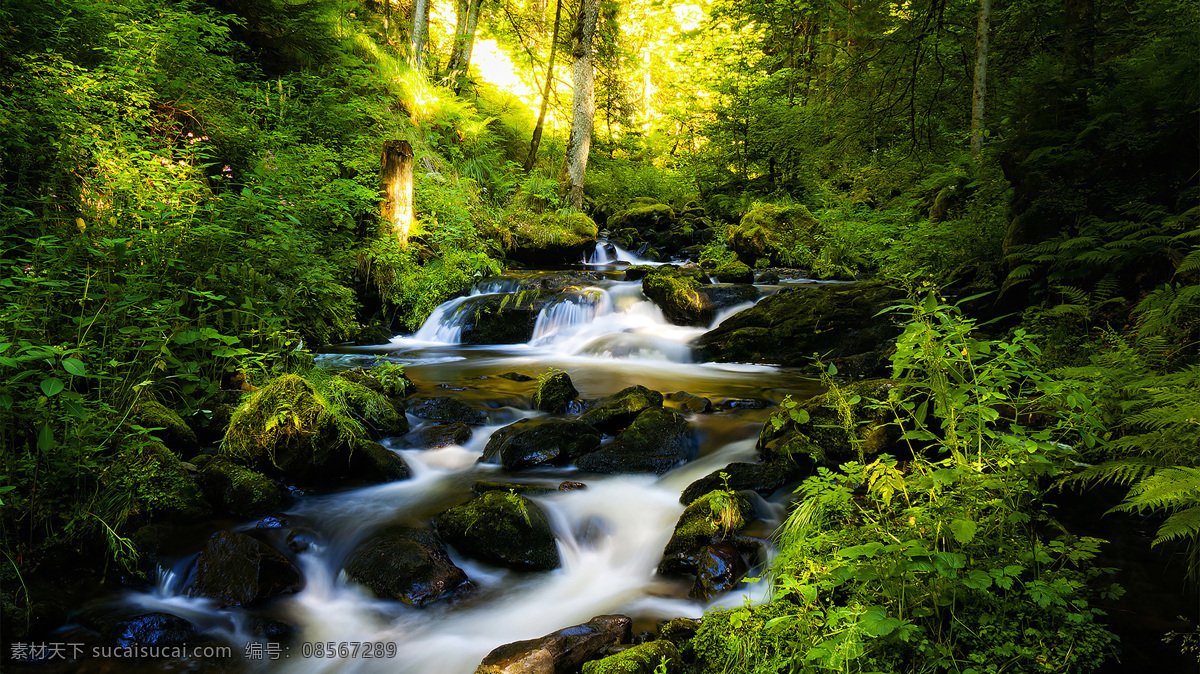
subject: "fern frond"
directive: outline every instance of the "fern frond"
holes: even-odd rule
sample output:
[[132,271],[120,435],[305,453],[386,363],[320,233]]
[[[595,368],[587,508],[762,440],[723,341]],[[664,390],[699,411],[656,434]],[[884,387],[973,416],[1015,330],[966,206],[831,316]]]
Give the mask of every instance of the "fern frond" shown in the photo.
[[1129,485],[1163,467],[1160,463],[1142,458],[1131,458],[1109,461],[1097,465],[1089,466],[1083,471],[1062,480],[1063,486],[1077,486],[1083,488],[1105,484],[1118,485]]
[[1195,538],[1200,536],[1200,504],[1172,514],[1160,527],[1156,533],[1156,537],[1151,544],[1156,545],[1165,542],[1185,538]]
[[1191,507],[1200,503],[1200,468],[1176,466],[1158,470],[1136,483],[1131,489],[1125,500],[1110,511],[1145,513],[1160,510],[1175,510],[1182,507]]

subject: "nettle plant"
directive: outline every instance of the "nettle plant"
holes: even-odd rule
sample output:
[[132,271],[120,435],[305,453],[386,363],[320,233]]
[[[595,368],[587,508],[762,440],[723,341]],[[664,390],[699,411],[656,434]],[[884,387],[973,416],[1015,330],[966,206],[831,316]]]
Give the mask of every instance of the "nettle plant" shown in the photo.
[[710,614],[695,642],[707,671],[984,672],[1014,671],[1087,672],[1113,653],[1116,639],[1100,623],[1093,599],[1122,593],[1109,579],[1112,571],[1092,564],[1102,540],[1072,535],[1051,518],[1041,499],[1044,484],[1073,467],[1074,446],[1095,445],[1101,430],[1090,402],[1075,382],[1055,380],[1029,363],[1037,351],[1032,336],[1018,330],[1007,339],[976,338],[975,322],[931,292],[890,309],[908,318],[893,358],[893,388],[879,405],[893,414],[912,457],[901,461],[885,453],[831,467],[822,467],[799,487],[800,500],[778,533],[779,553],[768,571],[776,593],[772,603]]

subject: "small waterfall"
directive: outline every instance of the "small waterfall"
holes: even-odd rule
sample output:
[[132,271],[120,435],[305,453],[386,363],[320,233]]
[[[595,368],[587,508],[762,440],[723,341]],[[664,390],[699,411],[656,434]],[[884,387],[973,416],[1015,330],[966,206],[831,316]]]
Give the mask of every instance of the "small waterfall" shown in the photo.
[[581,290],[569,292],[541,310],[537,318],[531,344],[536,344],[544,342],[555,336],[591,322],[599,316],[612,313],[614,309],[613,301],[608,291],[593,286]]
[[590,266],[604,266],[617,264],[659,266],[665,263],[652,261],[638,256],[623,248],[608,241],[599,240],[592,254],[581,263]]

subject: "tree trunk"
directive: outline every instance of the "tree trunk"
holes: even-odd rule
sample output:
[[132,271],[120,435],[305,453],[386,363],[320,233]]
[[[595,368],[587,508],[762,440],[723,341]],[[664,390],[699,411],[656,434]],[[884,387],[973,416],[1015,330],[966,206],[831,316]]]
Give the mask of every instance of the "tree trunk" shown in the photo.
[[452,45],[451,55],[447,67],[446,76],[453,76],[456,64],[461,58],[461,53],[466,32],[467,17],[469,13],[470,5],[470,0],[455,0],[456,22]]
[[[469,6],[463,42],[463,47],[460,53],[460,57],[457,63],[452,64],[452,70],[459,74],[458,82],[467,77],[472,57],[474,40],[483,0],[469,0]],[[457,95],[461,88],[460,84],[456,83],[454,90]]]
[[599,10],[599,0],[582,0],[574,32],[572,53],[574,57],[573,76],[572,125],[564,159],[563,177],[568,183],[567,203],[574,208],[582,208],[584,179],[591,141],[595,111],[594,88],[594,76],[592,58],[592,42],[598,20]]
[[381,160],[381,178],[383,198],[381,205],[381,215],[387,223],[388,234],[395,236],[402,247],[407,246],[409,230],[413,221],[413,179],[414,157],[410,142],[403,140],[391,140],[384,143]]
[[524,167],[526,174],[531,171],[535,163],[544,126],[544,122],[547,111],[549,97],[552,87],[554,65],[558,41],[562,4],[562,0],[557,0],[554,26],[546,78],[538,120],[532,137],[530,149]]
[[985,103],[988,38],[990,19],[990,6],[991,0],[980,0],[977,27],[973,90],[970,139],[970,149],[972,160],[977,162],[982,148]]
[[423,67],[425,46],[427,41],[430,9],[431,0],[415,0],[413,24],[411,39],[411,54],[413,67],[419,70]]

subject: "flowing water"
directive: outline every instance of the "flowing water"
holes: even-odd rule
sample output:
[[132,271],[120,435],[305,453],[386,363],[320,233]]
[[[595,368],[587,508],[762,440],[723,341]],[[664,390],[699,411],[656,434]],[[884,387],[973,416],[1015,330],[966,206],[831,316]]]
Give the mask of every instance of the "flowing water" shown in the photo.
[[[410,672],[424,674],[469,674],[489,651],[508,642],[538,637],[601,614],[620,613],[634,617],[636,630],[651,627],[655,621],[679,616],[699,617],[709,606],[739,604],[759,590],[753,585],[707,603],[687,598],[690,583],[656,575],[655,569],[682,509],[678,496],[689,483],[734,461],[753,461],[755,439],[772,406],[787,395],[806,397],[817,393],[815,383],[794,372],[771,367],[693,363],[688,343],[707,329],[672,326],[641,293],[640,283],[617,280],[621,274],[603,266],[599,247],[586,282],[562,292],[540,310],[532,338],[525,344],[468,346],[459,343],[463,326],[471,319],[474,303],[490,295],[516,292],[520,278],[498,279],[480,284],[472,293],[442,304],[420,330],[374,347],[345,347],[319,357],[325,367],[369,366],[380,358],[403,364],[422,396],[453,396],[486,411],[488,419],[464,445],[432,450],[413,449],[403,438],[385,438],[384,445],[401,454],[414,473],[410,480],[298,498],[286,513],[287,527],[266,533],[281,539],[290,528],[301,526],[315,543],[297,556],[307,583],[302,591],[273,600],[262,612],[300,629],[285,657],[266,666],[283,672]],[[546,510],[558,542],[563,567],[547,573],[518,573],[450,554],[477,586],[470,593],[419,608],[377,598],[340,571],[354,547],[385,525],[400,523],[427,527],[433,515],[470,497],[472,484],[477,478],[554,485],[565,480],[584,482],[588,488],[531,497]],[[508,474],[498,466],[476,463],[491,432],[516,420],[542,415],[529,403],[537,383],[497,377],[513,371],[536,377],[552,368],[567,371],[582,398],[599,398],[638,383],[664,393],[683,391],[712,399],[715,412],[688,416],[698,438],[698,458],[661,476],[584,474],[573,467],[533,469]],[[236,645],[259,642],[249,627],[255,611],[216,608],[213,602],[180,594],[194,555],[179,558],[152,589],[129,593],[125,604],[179,615]],[[396,655],[385,659],[308,657],[301,650],[316,642],[380,642]],[[752,533],[767,539],[782,513],[781,497],[759,503],[760,519]],[[617,248],[616,260],[638,261]],[[409,416],[415,430],[430,422]]]

